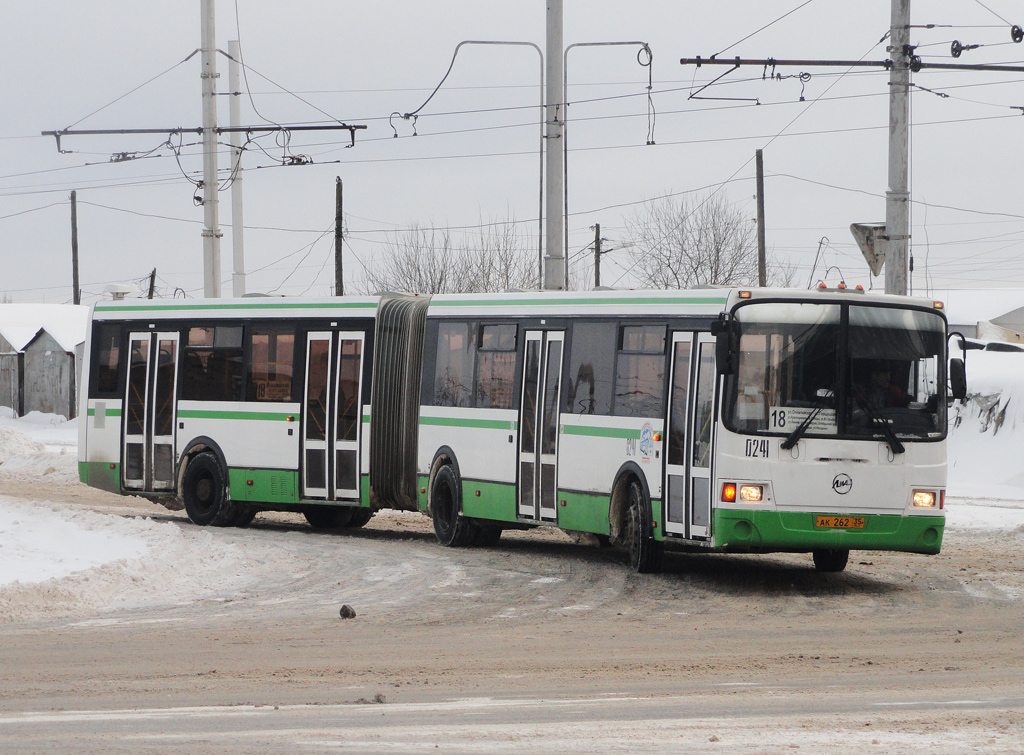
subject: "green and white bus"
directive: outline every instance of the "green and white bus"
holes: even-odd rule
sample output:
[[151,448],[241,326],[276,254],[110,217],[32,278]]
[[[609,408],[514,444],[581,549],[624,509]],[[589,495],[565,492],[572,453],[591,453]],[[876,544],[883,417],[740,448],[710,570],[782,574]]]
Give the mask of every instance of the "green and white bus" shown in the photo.
[[939,553],[943,534],[946,469],[947,325],[939,302],[846,290],[708,289],[688,291],[543,292],[469,295],[103,303],[94,307],[80,429],[81,480],[123,493],[182,497],[189,517],[198,524],[242,526],[261,510],[300,510],[314,527],[360,527],[379,509],[419,510],[432,517],[438,541],[448,546],[496,544],[503,530],[553,526],[627,548],[635,571],[655,571],[665,548],[723,552],[811,552],[819,570],[842,570],[852,549]]

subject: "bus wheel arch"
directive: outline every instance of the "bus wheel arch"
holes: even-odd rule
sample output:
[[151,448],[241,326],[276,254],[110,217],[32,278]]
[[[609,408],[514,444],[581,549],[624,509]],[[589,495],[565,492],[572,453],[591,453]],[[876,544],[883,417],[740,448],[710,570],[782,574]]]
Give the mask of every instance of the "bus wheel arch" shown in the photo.
[[626,545],[626,532],[630,502],[629,497],[630,486],[633,481],[637,481],[649,502],[650,496],[645,476],[637,464],[628,461],[617,472],[612,488],[612,492],[609,503],[609,532],[611,544],[618,546]]
[[462,514],[462,501],[461,480],[455,460],[449,449],[441,449],[435,456],[430,477],[428,492],[428,509],[434,525],[435,534],[439,543],[447,547],[459,547],[472,544],[477,534],[475,525]]
[[645,476],[639,469],[628,463],[620,472],[613,487],[609,513],[612,543],[628,548],[632,570],[638,573],[648,573],[660,571],[664,544],[654,538],[651,499]]
[[181,486],[181,491],[185,509],[191,521],[199,526],[230,526],[235,523],[237,511],[228,493],[226,468],[213,452],[203,451],[190,456],[184,464]]
[[225,456],[218,443],[207,436],[197,436],[184,445],[179,458],[176,480],[180,496],[182,489],[183,481],[188,464],[198,455],[202,453],[209,453],[214,455],[224,471],[227,480],[227,465]]

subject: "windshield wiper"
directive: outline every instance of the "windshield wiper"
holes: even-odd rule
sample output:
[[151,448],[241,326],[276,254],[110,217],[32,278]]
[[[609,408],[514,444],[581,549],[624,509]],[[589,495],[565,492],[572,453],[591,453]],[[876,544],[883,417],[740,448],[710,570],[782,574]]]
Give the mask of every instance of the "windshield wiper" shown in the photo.
[[905,447],[895,434],[891,426],[891,421],[882,416],[879,410],[863,399],[857,397],[856,401],[868,415],[874,426],[880,427],[890,448],[894,454],[901,454],[905,453]]
[[833,397],[834,393],[832,389],[822,389],[826,392],[817,396],[817,402],[812,412],[804,419],[802,423],[795,428],[780,445],[780,449],[787,450],[792,449],[811,425],[822,409],[826,407],[827,403],[827,399]]

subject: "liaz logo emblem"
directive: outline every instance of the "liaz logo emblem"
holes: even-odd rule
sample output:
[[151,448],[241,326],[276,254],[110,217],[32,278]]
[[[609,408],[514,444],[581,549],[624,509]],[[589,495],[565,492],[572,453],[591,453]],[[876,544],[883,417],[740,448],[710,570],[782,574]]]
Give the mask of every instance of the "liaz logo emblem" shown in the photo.
[[852,488],[853,481],[851,477],[843,472],[835,476],[832,483],[832,489],[837,493],[843,495],[847,494]]

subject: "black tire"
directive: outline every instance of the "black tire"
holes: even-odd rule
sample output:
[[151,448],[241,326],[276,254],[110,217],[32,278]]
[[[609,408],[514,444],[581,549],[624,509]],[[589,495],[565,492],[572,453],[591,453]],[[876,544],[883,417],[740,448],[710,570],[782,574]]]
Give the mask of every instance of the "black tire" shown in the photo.
[[444,465],[435,474],[430,491],[430,509],[437,541],[447,547],[460,547],[468,545],[473,542],[477,528],[461,514],[461,485],[456,474],[450,465]]
[[228,498],[226,486],[226,474],[216,457],[211,453],[200,453],[189,461],[182,480],[182,496],[186,513],[192,522],[201,526],[230,526],[237,512],[237,506]]
[[376,512],[368,508],[352,508],[349,520],[342,526],[347,529],[356,529],[365,526],[371,519]]
[[473,545],[479,547],[492,547],[498,544],[501,537],[503,530],[500,526],[491,524],[478,524],[476,534],[473,541]]
[[258,509],[253,506],[245,504],[236,504],[236,509],[235,514],[230,522],[226,526],[245,528],[251,523],[258,513]]
[[850,552],[846,549],[822,549],[812,551],[813,560],[816,570],[823,572],[841,572],[846,568]]
[[652,517],[650,504],[639,482],[634,480],[629,485],[629,503],[627,511],[627,541],[629,546],[630,562],[633,571],[637,573],[654,573],[660,571],[663,552],[663,544],[655,540],[652,533]]
[[352,516],[353,509],[349,507],[325,506],[309,506],[302,511],[308,522],[314,529],[325,530],[341,529],[347,526]]

